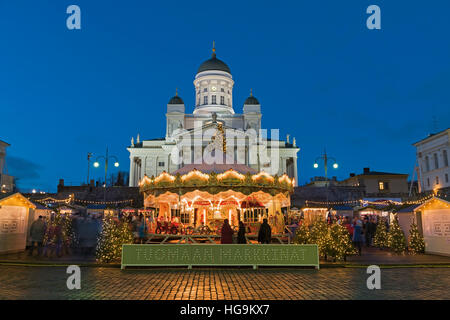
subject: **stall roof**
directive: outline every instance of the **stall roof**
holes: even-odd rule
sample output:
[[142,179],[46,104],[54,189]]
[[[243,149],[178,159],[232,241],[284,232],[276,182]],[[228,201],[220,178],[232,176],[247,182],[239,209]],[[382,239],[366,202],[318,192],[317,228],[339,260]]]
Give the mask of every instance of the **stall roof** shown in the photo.
[[87,207],[87,209],[106,209],[106,205],[104,204],[89,204]]
[[341,211],[353,211],[353,208],[349,206],[343,205],[334,205],[333,207],[332,205],[332,210]]
[[6,203],[17,204],[16,199],[20,199],[19,202],[21,202],[26,206],[30,208],[36,208],[36,205],[33,203],[27,198],[20,193],[16,192],[18,193],[14,193],[0,194],[0,203]]
[[400,209],[400,210],[397,211],[397,213],[407,213],[412,212],[418,207],[422,205],[420,204],[416,204],[414,205],[410,205]]
[[36,209],[41,210],[51,210],[50,208],[38,202],[32,201],[33,205],[34,203],[36,207]]

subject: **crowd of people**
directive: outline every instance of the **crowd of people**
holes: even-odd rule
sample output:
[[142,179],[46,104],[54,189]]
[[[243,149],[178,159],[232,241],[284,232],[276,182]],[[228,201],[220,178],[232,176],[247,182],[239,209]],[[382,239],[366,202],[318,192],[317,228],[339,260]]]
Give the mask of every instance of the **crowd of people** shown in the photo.
[[[357,249],[360,256],[363,248],[361,247],[371,247],[373,244],[373,239],[374,239],[378,223],[382,223],[380,219],[376,216],[370,216],[366,215],[362,217],[358,216],[352,218],[351,220],[348,216],[341,216],[337,215],[333,216],[330,213],[326,221],[330,224],[336,223],[346,227],[354,245]],[[386,220],[386,229],[390,228]]]
[[37,255],[47,257],[60,256],[76,253],[81,254],[85,256],[94,254],[98,237],[101,231],[102,223],[101,217],[97,216],[73,216],[69,217],[59,214],[53,214],[49,217],[39,216],[31,225],[29,235],[30,245],[28,251],[28,255],[32,256],[36,248],[37,250]]
[[[225,219],[223,224],[220,230],[221,238],[221,244],[230,244],[234,243],[241,244],[246,244],[247,240],[246,236],[247,228],[243,222],[239,221],[238,225],[239,225],[237,236],[235,241],[233,241],[234,231],[229,223],[229,219]],[[258,235],[257,239],[259,243],[264,244],[270,244],[272,239],[271,234],[271,227],[268,222],[268,221],[265,217],[262,223],[259,228]]]

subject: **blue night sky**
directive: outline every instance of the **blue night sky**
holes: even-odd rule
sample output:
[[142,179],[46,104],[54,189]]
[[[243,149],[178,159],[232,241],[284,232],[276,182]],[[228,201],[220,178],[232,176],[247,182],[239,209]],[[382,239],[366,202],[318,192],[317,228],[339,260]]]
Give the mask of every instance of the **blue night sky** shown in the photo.
[[[211,55],[212,40],[216,40],[217,56],[230,66],[234,80],[234,108],[239,114],[251,88],[261,103],[263,128],[280,128],[282,139],[288,133],[295,136],[299,147],[299,185],[316,175],[323,175],[323,171],[312,167],[314,160],[325,149],[339,161],[340,168],[331,174],[341,179],[366,167],[377,170],[412,174],[416,152],[412,144],[432,132],[450,127],[450,80],[449,1],[260,1],[168,1],[2,0],[0,4],[1,64],[0,89],[0,139],[9,143],[7,165],[9,173],[18,177],[22,191],[34,188],[55,192],[59,177],[68,183],[79,184],[87,179],[86,153],[104,154],[106,146],[119,158],[122,170],[129,171],[128,144],[139,132],[142,140],[165,136],[165,111],[167,103],[177,87],[189,113],[193,111],[194,99],[193,80],[198,66]],[[82,14],[82,30],[69,31],[66,27],[66,7],[72,4],[80,5]],[[372,4],[381,6],[382,30],[367,30],[365,9]],[[91,170],[96,178],[104,176],[100,168]]]

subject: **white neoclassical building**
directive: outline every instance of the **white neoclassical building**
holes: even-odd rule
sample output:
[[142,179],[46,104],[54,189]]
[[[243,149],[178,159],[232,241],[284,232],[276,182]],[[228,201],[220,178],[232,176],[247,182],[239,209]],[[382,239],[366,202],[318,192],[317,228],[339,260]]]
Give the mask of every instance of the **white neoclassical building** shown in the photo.
[[171,173],[185,166],[200,167],[202,163],[210,161],[205,155],[213,141],[218,138],[217,133],[218,124],[223,131],[223,136],[226,141],[225,157],[219,157],[221,161],[232,166],[231,162],[238,165],[244,165],[258,171],[265,171],[271,174],[281,175],[285,172],[289,177],[294,178],[297,186],[297,154],[299,150],[294,137],[291,142],[288,135],[286,140],[280,140],[278,130],[262,130],[261,125],[262,116],[260,103],[252,94],[244,101],[242,113],[236,113],[233,104],[233,92],[234,82],[229,66],[217,58],[214,47],[212,57],[201,64],[194,79],[195,93],[195,107],[192,113],[187,113],[185,103],[178,94],[171,98],[167,105],[166,114],[166,130],[164,138],[145,140],[141,140],[139,136],[131,139],[131,144],[127,149],[130,153],[130,173],[129,186],[137,186],[140,179],[147,175],[148,177],[157,176],[164,171]]
[[437,133],[429,135],[428,137],[413,144],[416,148],[416,155],[419,168],[419,182],[421,187],[421,191],[427,191],[440,189],[450,186],[450,168],[449,164],[450,158],[450,128]]

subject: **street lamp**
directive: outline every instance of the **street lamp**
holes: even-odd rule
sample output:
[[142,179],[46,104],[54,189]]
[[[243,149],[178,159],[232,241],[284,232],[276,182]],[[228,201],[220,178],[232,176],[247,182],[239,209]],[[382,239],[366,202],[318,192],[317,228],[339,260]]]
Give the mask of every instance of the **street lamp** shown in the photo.
[[326,150],[324,150],[324,154],[321,156],[317,157],[313,166],[315,167],[313,168],[318,168],[319,166],[318,162],[319,160],[323,160],[324,163],[325,179],[327,182],[328,163],[329,160],[333,161],[333,168],[336,169],[338,168],[338,165],[335,158],[327,156]]
[[117,157],[112,155],[109,155],[108,152],[108,148],[107,146],[105,156],[101,156],[97,157],[95,162],[93,164],[94,167],[97,168],[100,166],[99,160],[102,159],[104,160],[105,166],[105,183],[104,188],[105,186],[105,191],[104,198],[106,202],[106,189],[107,173],[109,160],[111,159],[115,161],[114,164],[115,167],[119,167],[119,163]]
[[88,152],[87,157],[88,164],[87,177],[87,184],[88,186],[90,182],[89,179],[90,173],[89,175],[90,171],[90,160],[93,154],[90,152]]
[[326,189],[327,202],[328,204],[328,180],[327,176],[328,172],[328,162],[330,159],[333,163],[332,167],[335,169],[339,168],[335,158],[331,157],[328,156],[325,149],[324,150],[324,154],[321,156],[317,157],[313,166],[315,167],[313,168],[318,168],[319,166],[318,162],[319,160],[323,160],[324,164],[325,179],[327,190]]

